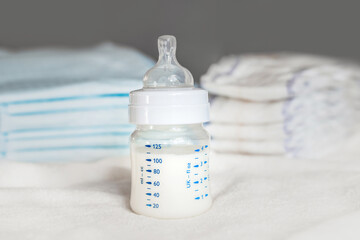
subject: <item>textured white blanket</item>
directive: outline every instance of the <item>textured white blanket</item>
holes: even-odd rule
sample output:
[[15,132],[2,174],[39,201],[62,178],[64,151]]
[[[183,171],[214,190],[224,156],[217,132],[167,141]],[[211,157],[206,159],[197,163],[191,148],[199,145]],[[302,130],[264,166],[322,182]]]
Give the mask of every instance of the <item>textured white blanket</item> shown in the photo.
[[257,157],[234,155],[213,155],[211,161],[212,190],[214,203],[210,211],[198,217],[178,220],[159,220],[137,215],[129,210],[130,172],[129,159],[109,159],[91,163],[46,164],[48,165],[1,162],[0,167],[0,239],[8,240],[19,239],[53,240],[60,239],[104,239],[108,240],[131,239],[257,239],[290,239],[294,240],[311,239],[360,239],[359,225],[360,217],[360,135],[344,146],[339,153],[323,160],[295,160],[273,157]]

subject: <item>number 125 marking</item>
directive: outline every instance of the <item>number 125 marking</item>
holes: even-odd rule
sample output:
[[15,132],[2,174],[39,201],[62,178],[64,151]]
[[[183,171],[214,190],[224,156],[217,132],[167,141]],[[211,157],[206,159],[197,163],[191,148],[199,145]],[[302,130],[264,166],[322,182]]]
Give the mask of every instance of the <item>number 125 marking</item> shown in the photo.
[[161,147],[162,149],[161,144],[153,144],[153,148],[156,149],[161,149]]

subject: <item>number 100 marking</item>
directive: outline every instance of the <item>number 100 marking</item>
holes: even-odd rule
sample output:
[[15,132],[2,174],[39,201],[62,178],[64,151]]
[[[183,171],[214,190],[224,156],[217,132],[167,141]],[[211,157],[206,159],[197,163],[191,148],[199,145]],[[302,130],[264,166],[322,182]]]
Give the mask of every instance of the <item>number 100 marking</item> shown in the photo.
[[153,159],[154,163],[158,163],[161,164],[162,163],[162,159],[160,158],[155,158]]

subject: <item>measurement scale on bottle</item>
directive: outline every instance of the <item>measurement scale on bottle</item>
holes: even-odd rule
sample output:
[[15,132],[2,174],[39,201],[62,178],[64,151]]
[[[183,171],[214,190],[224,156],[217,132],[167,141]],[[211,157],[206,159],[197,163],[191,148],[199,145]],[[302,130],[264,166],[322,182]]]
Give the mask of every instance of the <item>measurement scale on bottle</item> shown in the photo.
[[[162,205],[162,198],[170,198],[165,194],[169,195],[173,192],[181,192],[183,196],[176,196],[181,199],[185,198],[200,201],[208,197],[209,195],[209,166],[208,145],[200,146],[194,149],[194,153],[185,157],[184,156],[178,157],[176,155],[166,154],[162,154],[162,144],[149,144],[145,146],[147,150],[143,160],[143,164],[139,166],[140,175],[139,183],[144,187],[144,193],[143,197],[145,206],[154,209],[159,209]],[[172,173],[176,176],[168,176],[173,172],[178,172],[178,173]],[[183,175],[179,177],[179,172]],[[183,168],[182,172],[179,168]],[[166,180],[163,176],[166,175]]]

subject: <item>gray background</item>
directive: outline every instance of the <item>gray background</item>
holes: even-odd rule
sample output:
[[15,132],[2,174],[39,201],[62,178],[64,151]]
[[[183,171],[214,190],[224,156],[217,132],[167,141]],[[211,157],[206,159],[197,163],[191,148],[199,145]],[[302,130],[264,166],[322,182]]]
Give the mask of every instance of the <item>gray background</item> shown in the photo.
[[296,51],[307,52],[360,59],[359,45],[360,41],[359,25],[360,21],[359,1],[331,0],[245,0],[234,1],[226,0],[221,1],[211,0],[176,1],[166,0],[151,1],[111,0],[0,0],[0,45],[5,47],[16,48],[59,45],[66,46],[87,46],[104,41],[112,41],[133,46],[153,57],[157,58],[157,50],[156,41],[158,36],[164,34],[174,34],[178,40],[178,60],[191,71],[196,79],[205,72],[210,64],[217,61],[223,55],[237,53],[267,51]]

